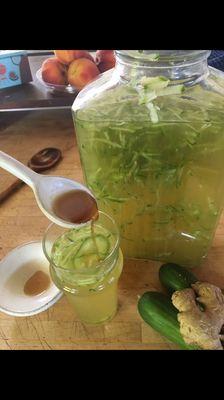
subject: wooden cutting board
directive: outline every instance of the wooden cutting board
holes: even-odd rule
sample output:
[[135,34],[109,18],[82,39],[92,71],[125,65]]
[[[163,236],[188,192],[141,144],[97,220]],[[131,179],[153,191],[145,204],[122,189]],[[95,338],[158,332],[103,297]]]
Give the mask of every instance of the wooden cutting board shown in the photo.
[[[124,269],[119,284],[119,309],[117,315],[110,323],[95,327],[87,327],[80,322],[67,303],[64,297],[48,310],[38,315],[26,318],[16,318],[0,313],[0,349],[160,349],[177,349],[176,345],[170,343],[144,323],[139,316],[136,307],[138,296],[148,290],[162,290],[158,278],[158,270],[160,263],[149,261],[137,261],[129,260],[124,262]],[[36,111],[25,116],[11,125],[1,129],[1,113],[0,117],[0,149],[25,163],[36,152],[43,148],[51,146],[60,148],[63,153],[63,160],[49,174],[64,176],[82,181],[82,175],[70,110]],[[36,204],[30,188],[25,185],[0,206],[0,260],[11,250],[22,243],[34,240],[41,239],[49,222],[42,214]],[[199,278],[208,280],[213,283],[224,287],[224,219],[222,218],[218,227],[212,248],[205,262],[195,272]],[[0,191],[13,181],[15,177],[0,169]]]

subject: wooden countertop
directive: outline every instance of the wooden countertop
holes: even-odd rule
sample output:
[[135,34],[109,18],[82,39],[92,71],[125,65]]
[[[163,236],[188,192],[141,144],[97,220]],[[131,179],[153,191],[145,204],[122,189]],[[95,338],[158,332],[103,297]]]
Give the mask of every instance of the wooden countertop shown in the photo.
[[[124,265],[124,269],[119,284],[119,309],[117,314],[111,322],[101,326],[91,327],[83,325],[70,308],[65,297],[58,301],[54,306],[38,315],[26,318],[16,318],[0,313],[0,349],[177,349],[175,345],[170,343],[155,332],[139,318],[136,307],[138,296],[147,290],[161,290],[158,278],[158,270],[160,263],[149,261],[139,261],[127,260]],[[73,178],[82,181],[82,176],[73,125],[70,110],[48,111],[25,113],[23,117],[14,121],[11,125],[6,124],[2,128],[0,119],[0,149],[26,163],[30,156],[42,148],[50,146],[59,147],[63,153],[63,161],[49,173]],[[37,207],[31,189],[25,185],[0,205],[0,259],[17,246],[33,240],[41,239],[49,222]],[[197,269],[196,273],[199,278],[209,279],[212,283],[224,286],[224,219],[222,219],[218,227],[213,246],[203,266]],[[0,168],[0,189],[6,188],[15,178]]]

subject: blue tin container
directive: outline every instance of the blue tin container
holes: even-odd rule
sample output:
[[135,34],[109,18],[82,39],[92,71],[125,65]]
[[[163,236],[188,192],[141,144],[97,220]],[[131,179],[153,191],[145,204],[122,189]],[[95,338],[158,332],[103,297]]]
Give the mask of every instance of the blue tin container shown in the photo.
[[0,89],[6,88],[23,84],[32,81],[32,76],[31,72],[28,58],[27,54],[25,50],[7,50],[5,51],[0,51]]

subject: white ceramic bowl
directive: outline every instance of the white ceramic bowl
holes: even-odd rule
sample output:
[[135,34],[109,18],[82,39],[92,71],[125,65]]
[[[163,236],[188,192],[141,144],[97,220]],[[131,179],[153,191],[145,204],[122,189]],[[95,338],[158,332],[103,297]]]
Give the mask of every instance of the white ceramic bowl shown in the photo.
[[6,256],[0,263],[0,311],[7,314],[20,317],[24,317],[34,315],[46,310],[59,300],[63,294],[54,284],[51,279],[51,284],[47,290],[35,296],[29,296],[24,293],[23,289],[26,282],[37,270],[41,270],[45,272],[49,275],[49,263],[44,255],[42,248],[42,244],[39,240],[38,242],[31,242],[20,246],[9,252]]

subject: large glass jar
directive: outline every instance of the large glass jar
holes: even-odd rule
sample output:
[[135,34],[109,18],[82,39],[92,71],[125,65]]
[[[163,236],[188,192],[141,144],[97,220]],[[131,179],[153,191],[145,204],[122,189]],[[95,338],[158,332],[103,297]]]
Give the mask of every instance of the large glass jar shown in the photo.
[[224,201],[224,73],[207,66],[207,58],[211,52],[205,50],[189,51],[172,51],[126,50],[116,52],[116,65],[114,69],[103,74],[80,93],[74,102],[73,113],[79,149],[86,183],[94,193],[98,201],[99,208],[113,216],[120,228],[122,250],[126,257],[145,258],[177,263],[191,267],[199,265],[207,253],[212,241]]

